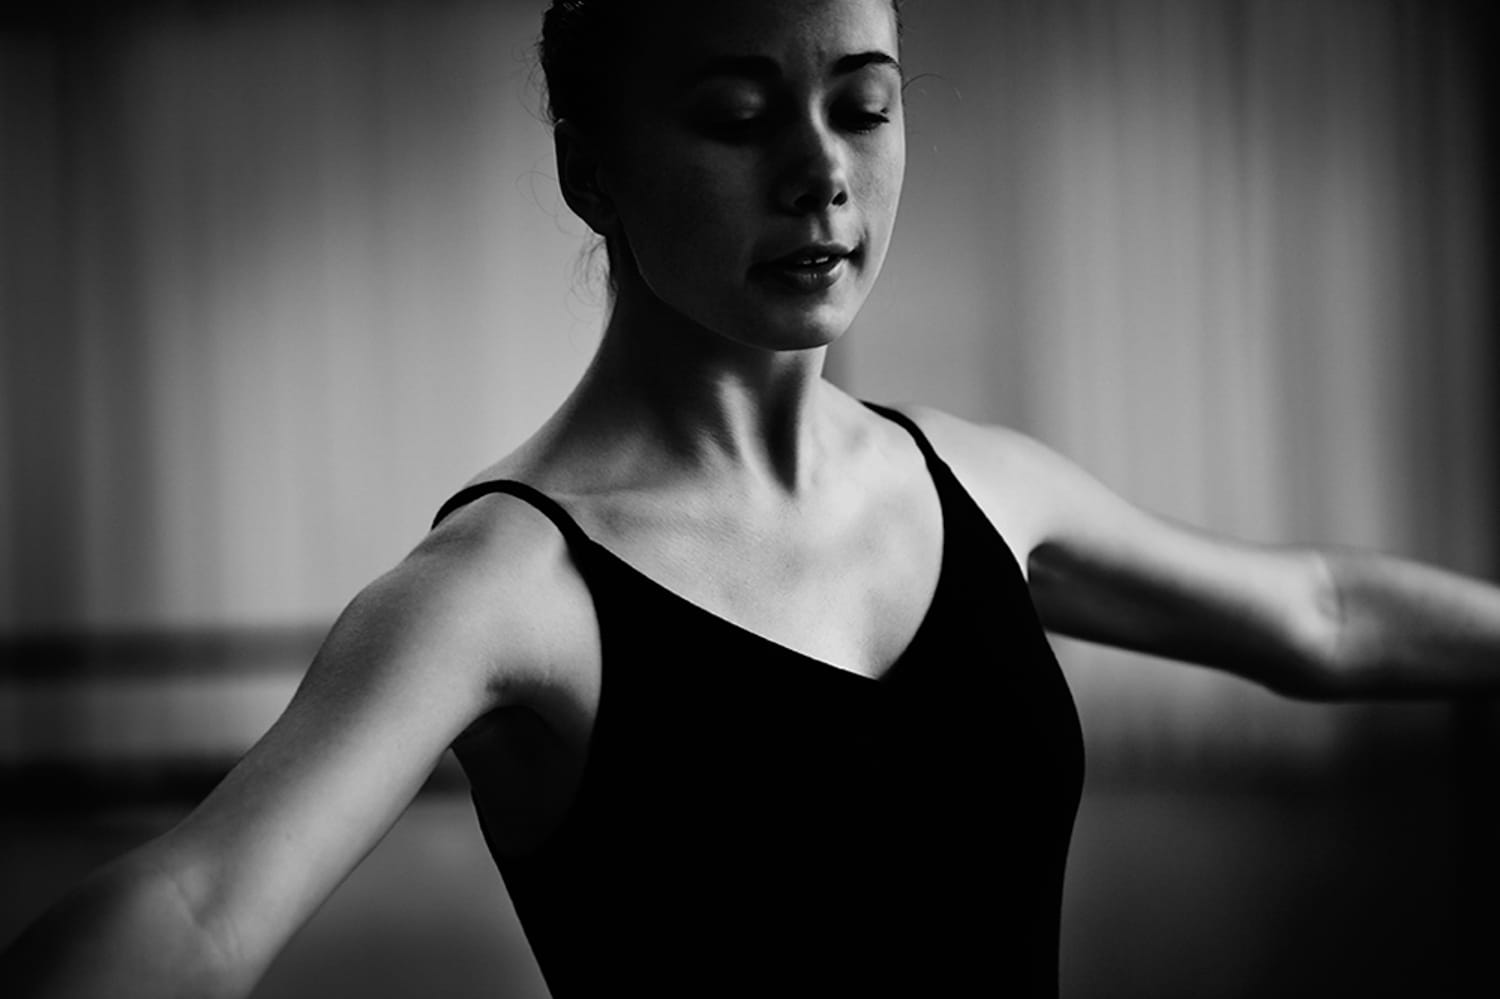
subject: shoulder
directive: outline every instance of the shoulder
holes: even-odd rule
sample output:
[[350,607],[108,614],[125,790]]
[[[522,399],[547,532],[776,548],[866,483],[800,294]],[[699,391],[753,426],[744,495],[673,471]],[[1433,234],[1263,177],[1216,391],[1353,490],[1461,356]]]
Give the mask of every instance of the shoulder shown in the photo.
[[514,495],[483,494],[450,513],[395,567],[365,589],[350,607],[373,630],[399,633],[401,644],[416,643],[445,661],[464,661],[478,669],[491,706],[531,704],[552,694],[597,655],[597,626],[591,597],[562,533],[540,510]]
[[972,421],[934,407],[912,404],[887,407],[902,413],[918,425],[944,461],[975,466],[975,472],[995,471],[1036,470],[1041,466],[1062,460],[1056,453],[1034,438],[1009,427]]
[[931,406],[906,404],[889,406],[912,421],[1013,550],[1024,567],[1027,556],[1056,529],[1058,511],[1066,507],[1078,472],[1065,458],[1035,438],[1009,427],[972,421]]

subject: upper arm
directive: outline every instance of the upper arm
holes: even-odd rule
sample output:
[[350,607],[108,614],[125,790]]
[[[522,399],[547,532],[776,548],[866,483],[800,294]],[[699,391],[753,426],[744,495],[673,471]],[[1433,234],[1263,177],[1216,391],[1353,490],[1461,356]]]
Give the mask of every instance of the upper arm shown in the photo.
[[1223,669],[1285,692],[1316,696],[1325,688],[1337,630],[1337,599],[1321,557],[1312,550],[1247,543],[1214,535],[1142,510],[1060,455],[1029,437],[1003,428],[978,426],[940,415],[927,417],[956,449],[965,482],[994,521],[1006,521],[1013,529],[1002,528],[1028,574],[1033,599],[1044,626],[1060,634]]
[[509,561],[439,531],[396,568],[366,588],[340,616],[284,713],[212,793],[178,827],[143,849],[136,862],[164,873],[176,883],[193,915],[223,955],[232,975],[253,982],[282,945],[394,823],[448,747],[477,717],[513,698],[513,682],[549,653],[545,623],[536,621],[537,583],[526,552]]

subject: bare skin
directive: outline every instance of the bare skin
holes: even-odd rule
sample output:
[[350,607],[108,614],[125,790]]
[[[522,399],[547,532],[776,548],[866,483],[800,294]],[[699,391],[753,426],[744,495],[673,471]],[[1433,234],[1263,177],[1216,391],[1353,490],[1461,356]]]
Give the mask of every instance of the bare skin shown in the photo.
[[[630,128],[610,137],[559,124],[556,134],[562,191],[575,213],[627,251],[617,299],[596,360],[568,401],[523,447],[473,479],[518,478],[559,500],[592,538],[652,579],[730,622],[841,669],[877,677],[899,657],[924,617],[938,579],[944,528],[934,484],[910,435],[821,379],[825,346],[848,328],[878,274],[893,225],[904,165],[896,26],[885,0],[767,1],[743,5],[688,5],[638,41],[645,73],[626,97]],[[352,602],[333,629],[286,712],[216,790],[178,828],[100,872],[24,937],[0,972],[5,995],[245,995],[289,937],[394,823],[450,744],[489,803],[486,823],[508,851],[534,848],[556,825],[575,794],[602,688],[600,636],[591,595],[560,534],[539,512],[513,497],[493,494],[460,509]],[[1500,591],[1486,584],[1379,556],[1253,546],[1207,536],[1141,512],[1045,447],[1016,433],[913,407],[913,416],[1027,571],[1043,622],[1059,632],[1215,666],[1284,691],[1320,697],[1500,689]],[[761,265],[813,241],[847,245],[838,280],[816,294],[787,293]],[[722,55],[755,57],[756,65],[681,88],[681,76]]]

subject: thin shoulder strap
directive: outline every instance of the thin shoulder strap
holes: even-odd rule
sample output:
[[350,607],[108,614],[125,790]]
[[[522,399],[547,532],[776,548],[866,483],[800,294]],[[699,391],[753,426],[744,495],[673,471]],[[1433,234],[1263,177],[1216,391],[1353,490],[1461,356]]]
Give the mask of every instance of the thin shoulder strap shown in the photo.
[[446,517],[458,509],[481,496],[496,493],[510,494],[532,505],[551,520],[572,546],[576,547],[588,541],[587,536],[561,505],[535,488],[515,480],[502,479],[482,482],[463,488],[444,503],[433,520],[432,527],[436,528]]
[[861,400],[866,407],[903,427],[911,434],[929,465],[940,462],[939,458],[929,441],[913,420],[896,410],[864,400]]

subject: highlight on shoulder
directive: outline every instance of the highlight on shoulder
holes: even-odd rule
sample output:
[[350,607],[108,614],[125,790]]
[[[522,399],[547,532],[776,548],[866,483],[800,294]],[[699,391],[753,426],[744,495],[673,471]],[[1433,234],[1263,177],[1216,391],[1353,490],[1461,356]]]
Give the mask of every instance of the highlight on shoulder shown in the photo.
[[1050,524],[1049,512],[1064,498],[1057,494],[1061,484],[1055,469],[1066,461],[1036,439],[1008,427],[978,423],[930,406],[900,405],[890,407],[911,418],[929,439],[935,450],[1010,547],[1025,574],[1029,553],[1045,540]]
[[486,649],[495,673],[491,680],[515,694],[557,681],[556,671],[598,658],[597,623],[589,590],[575,564],[569,542],[554,523],[534,505],[514,495],[496,492],[479,495],[448,512],[400,564],[374,585],[387,581],[432,617],[435,629],[460,631]]

